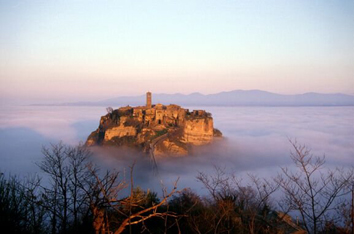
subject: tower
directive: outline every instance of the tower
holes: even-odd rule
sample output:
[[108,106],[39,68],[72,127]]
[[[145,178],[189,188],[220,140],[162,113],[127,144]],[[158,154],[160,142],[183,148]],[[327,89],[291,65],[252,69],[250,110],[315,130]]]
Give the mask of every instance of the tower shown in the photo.
[[146,95],[146,106],[147,108],[151,108],[152,106],[152,96],[151,92],[147,92]]

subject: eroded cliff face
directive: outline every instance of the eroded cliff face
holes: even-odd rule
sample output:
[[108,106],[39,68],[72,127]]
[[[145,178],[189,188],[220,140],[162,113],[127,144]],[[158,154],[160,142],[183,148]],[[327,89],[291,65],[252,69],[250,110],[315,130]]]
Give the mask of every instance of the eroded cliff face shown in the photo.
[[162,141],[154,147],[154,153],[155,157],[160,158],[158,157],[175,156],[184,156],[188,155],[189,152],[188,151],[187,145],[181,143],[177,141],[173,141],[169,139],[167,139]]
[[211,117],[205,117],[203,118],[195,118],[189,119],[185,122],[183,138],[182,142],[189,143],[195,145],[204,145],[209,143],[213,141],[213,121]]
[[127,126],[121,125],[117,127],[113,127],[111,128],[106,130],[105,133],[104,137],[104,141],[108,141],[115,137],[122,138],[120,137],[131,136],[136,136],[137,132],[137,129],[131,126]]
[[211,143],[215,137],[221,137],[221,132],[214,128],[211,114],[202,110],[196,110],[191,112],[176,105],[165,106],[158,103],[150,108],[144,107],[123,107],[112,111],[106,115],[101,117],[98,129],[91,133],[85,144],[89,146],[95,145],[126,146],[142,149],[141,150],[147,152],[152,151],[157,157],[163,157],[167,155],[174,156],[183,156],[189,154],[190,145],[198,146]]

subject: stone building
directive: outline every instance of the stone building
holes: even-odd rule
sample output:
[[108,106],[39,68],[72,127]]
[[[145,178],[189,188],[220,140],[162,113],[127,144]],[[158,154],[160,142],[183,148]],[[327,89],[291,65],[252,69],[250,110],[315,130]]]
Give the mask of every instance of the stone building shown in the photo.
[[154,148],[156,152],[168,152],[172,154],[185,154],[189,151],[187,145],[203,145],[212,142],[216,131],[221,137],[221,132],[214,129],[213,120],[210,113],[203,110],[195,110],[191,112],[187,109],[185,109],[178,105],[172,104],[168,105],[158,104],[153,105],[151,92],[146,92],[146,105],[142,106],[132,107],[128,106],[120,108],[102,117],[98,129],[90,134],[86,143],[88,145],[103,145],[107,144],[120,145],[133,145],[147,149],[151,148],[151,142],[154,142],[154,139],[161,139],[156,137],[164,135],[164,139],[154,143],[156,146]]
[[[148,125],[148,126],[155,125],[177,126],[181,126],[184,124],[186,115],[189,109],[182,109],[179,105],[171,104],[167,106],[163,105],[159,103],[155,105],[152,104],[152,96],[151,92],[146,92],[146,105],[132,108],[132,114],[134,119]],[[118,109],[126,111],[132,107],[125,107]]]

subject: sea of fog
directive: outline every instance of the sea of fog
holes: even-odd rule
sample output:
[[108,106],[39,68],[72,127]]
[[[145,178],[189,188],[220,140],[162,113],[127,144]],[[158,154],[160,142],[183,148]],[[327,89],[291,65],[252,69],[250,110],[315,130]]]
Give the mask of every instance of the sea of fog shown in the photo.
[[[150,162],[147,157],[143,157],[132,151],[107,149],[103,150],[95,148],[94,160],[101,168],[121,171],[122,175],[127,174],[131,165],[136,161],[134,173],[135,185],[156,190],[161,188],[160,184],[169,185],[179,177],[179,188],[186,187],[199,189],[203,186],[195,179],[198,172],[212,173],[215,166],[221,167],[230,172],[234,173],[238,176],[243,177],[250,173],[265,177],[271,177],[280,172],[280,167],[291,167],[292,163],[289,157],[292,147],[288,139],[307,145],[314,155],[326,156],[326,165],[330,167],[346,167],[354,165],[354,107],[187,107],[191,109],[204,109],[212,113],[215,127],[222,131],[224,136],[222,140],[216,140],[214,144],[194,149],[191,156],[182,158],[162,159],[157,160],[158,168],[158,174],[152,172]],[[42,160],[41,147],[62,141],[67,144],[74,145],[85,141],[88,135],[98,127],[100,117],[106,113],[105,107],[26,106],[17,106],[15,107],[2,107],[0,111],[0,171],[9,174],[26,175],[36,173],[42,175],[36,164]]]

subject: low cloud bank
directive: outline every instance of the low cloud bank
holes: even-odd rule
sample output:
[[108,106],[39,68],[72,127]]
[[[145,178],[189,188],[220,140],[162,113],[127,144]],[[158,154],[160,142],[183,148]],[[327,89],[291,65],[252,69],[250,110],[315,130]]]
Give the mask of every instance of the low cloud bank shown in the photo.
[[[136,184],[144,188],[150,188],[160,192],[161,179],[165,185],[170,185],[180,176],[179,187],[192,187],[199,190],[202,186],[194,179],[199,171],[212,172],[214,166],[220,166],[243,177],[248,173],[253,173],[262,176],[273,176],[279,171],[281,166],[291,166],[290,153],[292,149],[288,139],[296,140],[312,149],[314,155],[326,155],[327,165],[334,166],[348,166],[353,165],[354,146],[354,107],[221,107],[208,107],[207,111],[213,114],[214,126],[222,131],[224,135],[223,140],[216,140],[214,144],[201,147],[194,147],[193,155],[183,158],[162,158],[157,160],[159,172],[156,176],[153,172],[150,160],[147,156],[135,151],[123,149],[108,149],[100,150],[94,149],[94,161],[106,169],[117,169],[129,177],[129,167],[136,161],[134,173]],[[34,163],[42,160],[41,149],[42,145],[48,146],[50,142],[56,143],[61,140],[67,144],[74,145],[81,141],[85,141],[89,133],[97,128],[100,116],[104,114],[103,108],[84,107],[80,108],[74,107],[27,107],[23,109],[19,108],[0,112],[0,171],[26,174],[40,171]],[[190,109],[199,109],[199,107],[190,107]]]

